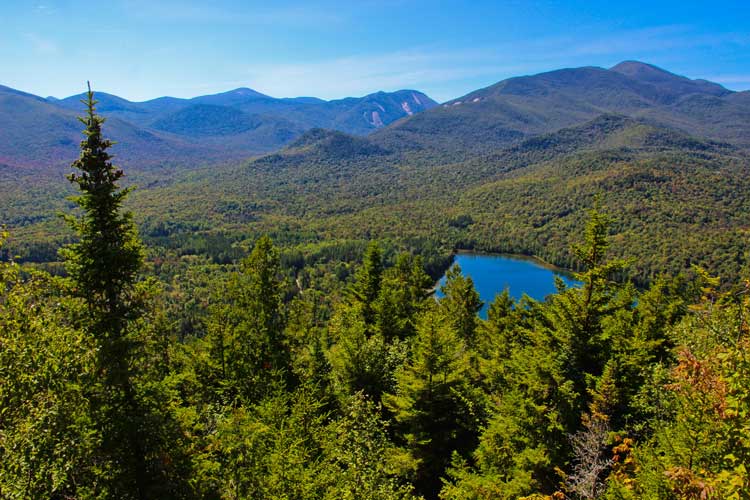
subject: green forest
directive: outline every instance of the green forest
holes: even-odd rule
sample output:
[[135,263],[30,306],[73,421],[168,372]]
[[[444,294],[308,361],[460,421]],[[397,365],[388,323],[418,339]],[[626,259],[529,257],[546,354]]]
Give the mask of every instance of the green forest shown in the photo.
[[[470,279],[451,266],[439,301],[433,297],[435,279],[451,264],[445,244],[418,233],[372,239],[351,229],[325,241],[306,236],[289,214],[265,220],[238,245],[229,233],[199,240],[204,250],[173,255],[191,244],[150,246],[173,231],[153,223],[141,238],[128,200],[132,190],[122,186],[123,171],[114,166],[90,90],[84,140],[69,179],[74,195],[57,267],[14,262],[6,230],[0,238],[0,431],[0,497],[11,499],[580,499],[750,499],[750,283],[736,269],[747,269],[747,253],[737,250],[724,281],[700,267],[670,275],[632,271],[658,268],[658,262],[634,262],[611,236],[616,227],[607,210],[606,192],[574,233],[564,255],[581,286],[568,288],[559,280],[556,293],[541,301],[498,294],[484,320],[477,315],[483,304]],[[485,196],[507,193],[480,189],[464,199],[463,209],[476,205],[476,212],[450,214],[449,226],[458,231],[474,225]],[[632,159],[634,180],[660,159]],[[533,190],[533,184],[520,178],[507,184]],[[585,154],[565,165],[586,164]],[[227,212],[242,210],[224,199]],[[493,228],[486,223],[476,241]]]

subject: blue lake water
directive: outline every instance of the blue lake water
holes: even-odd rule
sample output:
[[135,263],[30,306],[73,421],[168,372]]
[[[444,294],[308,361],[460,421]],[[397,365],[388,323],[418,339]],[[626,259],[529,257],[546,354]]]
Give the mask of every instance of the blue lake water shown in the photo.
[[[456,255],[454,262],[460,266],[463,274],[472,278],[475,287],[485,305],[480,312],[481,317],[486,318],[488,307],[497,294],[508,288],[511,296],[517,301],[524,293],[537,300],[542,301],[546,296],[555,292],[554,276],[560,276],[568,286],[574,286],[580,284],[569,277],[541,264],[535,260],[512,256],[462,253]],[[440,281],[440,285],[445,283],[445,275]],[[438,297],[442,296],[438,288],[436,293]]]

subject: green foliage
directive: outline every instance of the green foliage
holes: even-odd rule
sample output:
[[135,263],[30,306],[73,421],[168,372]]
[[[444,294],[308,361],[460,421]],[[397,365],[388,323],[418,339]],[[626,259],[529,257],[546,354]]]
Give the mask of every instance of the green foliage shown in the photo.
[[410,486],[403,479],[397,451],[386,437],[385,424],[380,419],[376,408],[361,395],[356,395],[346,402],[339,417],[332,420],[317,397],[318,391],[307,385],[290,392],[280,392],[252,405],[225,409],[210,416],[212,431],[204,436],[205,442],[194,455],[196,476],[192,480],[203,496],[209,498],[301,498],[310,499],[369,498],[387,500],[413,498]]
[[332,369],[331,373],[334,387],[339,396],[347,398],[361,391],[378,401],[383,393],[393,391],[395,386],[395,374],[408,358],[409,345],[408,340],[415,335],[415,327],[418,315],[425,307],[430,280],[422,268],[422,259],[405,254],[398,255],[393,266],[384,269],[379,245],[373,242],[368,246],[361,265],[355,274],[349,302],[337,306],[329,324],[329,330],[333,344],[328,351],[328,361]]
[[376,323],[377,328],[387,341],[395,339],[407,339],[415,336],[417,316],[422,309],[427,295],[427,291],[432,285],[432,281],[425,272],[423,266],[423,259],[419,256],[413,257],[409,254],[403,253],[398,255],[393,266],[386,270],[381,281],[379,294],[375,303]]
[[71,497],[98,498],[102,496],[101,484],[103,471],[97,463],[97,451],[102,438],[89,413],[90,393],[87,387],[95,380],[96,354],[91,337],[74,326],[75,318],[80,317],[80,304],[73,300],[59,298],[59,282],[40,273],[27,280],[20,279],[18,268],[11,264],[0,264],[0,497],[12,499]]
[[659,399],[653,403],[667,408],[666,416],[655,422],[653,436],[634,451],[635,468],[613,477],[613,492],[621,491],[626,498],[657,496],[664,498],[748,498],[750,479],[746,466],[750,457],[750,443],[747,438],[750,392],[747,352],[749,330],[747,320],[748,307],[747,288],[737,296],[716,293],[708,286],[703,290],[715,296],[692,308],[695,313],[685,317],[675,329],[676,359],[665,385],[660,379],[651,380],[651,384],[661,383],[664,390],[654,393]]
[[452,451],[468,453],[474,445],[478,424],[482,416],[476,391],[472,387],[467,373],[468,367],[464,343],[445,316],[435,306],[426,310],[419,320],[412,358],[397,374],[397,385],[395,393],[387,395],[384,399],[385,405],[393,414],[399,431],[417,469],[415,483],[417,490],[429,498],[435,497],[440,488],[440,477],[450,461]]
[[416,498],[412,492],[413,488],[400,477],[409,472],[401,462],[401,452],[389,441],[386,431],[385,422],[380,420],[379,413],[373,404],[358,393],[346,404],[342,418],[330,425],[324,447],[325,463],[325,473],[329,484],[325,498],[330,499],[348,499],[367,498],[382,500],[409,499]]
[[355,275],[355,283],[352,289],[352,293],[361,305],[364,319],[367,325],[373,324],[375,320],[374,316],[375,312],[373,308],[375,301],[379,295],[383,270],[383,266],[381,252],[377,242],[372,242],[368,247],[365,253],[362,266],[360,267]]
[[440,301],[440,306],[444,311],[445,317],[451,321],[455,330],[469,349],[473,349],[476,343],[475,338],[478,321],[477,314],[484,305],[474,287],[472,277],[466,277],[462,275],[460,267],[456,263],[446,272],[446,283],[440,287],[444,297]]
[[362,312],[358,307],[344,307],[337,311],[331,321],[329,328],[334,343],[328,353],[328,360],[331,366],[334,389],[345,398],[361,391],[377,401],[384,392],[391,391],[395,383],[394,372],[403,362],[406,357],[406,344],[397,340],[389,342],[380,332],[370,334]]
[[229,402],[236,398],[249,402],[258,400],[289,377],[289,346],[284,334],[284,318],[281,306],[282,296],[282,286],[278,251],[267,236],[258,240],[252,252],[241,264],[241,271],[232,277],[212,308],[208,321],[208,333],[205,340],[210,349],[210,360],[208,370],[217,390],[221,393],[224,401]]

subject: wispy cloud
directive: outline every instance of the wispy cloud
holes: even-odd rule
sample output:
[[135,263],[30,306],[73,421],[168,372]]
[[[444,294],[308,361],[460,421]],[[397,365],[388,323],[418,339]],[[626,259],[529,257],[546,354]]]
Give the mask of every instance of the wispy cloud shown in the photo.
[[246,70],[246,83],[260,90],[283,96],[306,94],[330,98],[364,94],[380,90],[392,90],[411,87],[423,87],[427,84],[435,85],[485,75],[493,75],[505,71],[523,71],[527,69],[525,64],[502,65],[487,52],[474,50],[455,51],[420,49],[377,54],[361,54],[325,60],[295,63],[254,65]]
[[149,0],[123,0],[123,5],[127,13],[135,17],[168,21],[234,25],[266,25],[271,24],[292,27],[315,27],[328,28],[343,21],[341,12],[328,9],[313,8],[309,6],[270,7],[265,6],[252,8],[244,8],[240,11],[236,9],[230,9],[214,6],[207,2],[199,4],[187,2],[182,0],[164,0],[156,2]]
[[408,50],[371,54],[356,54],[336,58],[290,63],[266,63],[246,67],[235,81],[274,95],[287,96],[306,94],[330,98],[362,94],[375,91],[412,87],[436,92],[435,98],[446,100],[458,95],[443,95],[440,89],[459,88],[464,81],[466,92],[472,90],[477,81],[490,83],[507,77],[544,71],[569,65],[590,64],[596,60],[611,64],[627,59],[673,58],[674,50],[711,46],[722,43],[742,43],[741,39],[732,35],[718,35],[704,36],[693,33],[688,26],[663,26],[636,30],[629,30],[597,36],[585,35],[533,39],[523,43],[516,42],[483,48],[449,49],[437,46],[423,46]]
[[59,46],[56,43],[49,39],[41,36],[36,33],[27,33],[23,36],[29,43],[34,52],[40,55],[53,55],[60,52]]
[[737,83],[746,83],[750,82],[750,74],[745,75],[722,75],[712,76],[705,79],[707,79],[719,83],[724,83],[728,84]]
[[53,6],[46,3],[39,2],[33,5],[33,12],[37,14],[46,15],[50,15],[56,13],[57,9]]

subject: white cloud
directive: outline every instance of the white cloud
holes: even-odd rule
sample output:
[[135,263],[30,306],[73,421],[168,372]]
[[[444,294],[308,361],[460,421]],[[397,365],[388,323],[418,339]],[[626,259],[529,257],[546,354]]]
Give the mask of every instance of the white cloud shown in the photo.
[[[704,35],[693,33],[688,26],[661,26],[643,29],[628,30],[597,36],[586,33],[574,36],[532,39],[523,43],[515,42],[477,49],[461,49],[427,46],[407,50],[372,54],[363,53],[328,59],[287,63],[266,63],[253,65],[237,75],[235,82],[275,96],[313,95],[325,98],[337,98],[353,95],[361,95],[379,90],[394,90],[411,87],[431,93],[435,99],[446,100],[475,89],[477,85],[487,85],[508,77],[586,64],[614,64],[626,59],[657,60],[676,60],[675,49],[695,48],[730,43],[741,43],[744,39],[735,35]],[[451,95],[445,93],[445,89],[462,89]]]
[[168,21],[190,22],[204,24],[249,25],[279,25],[291,27],[317,27],[328,28],[343,21],[342,13],[335,11],[323,9],[317,9],[306,6],[276,7],[249,7],[240,12],[235,9],[223,8],[219,5],[212,5],[207,2],[199,4],[177,0],[162,0],[155,2],[151,0],[123,0],[123,5],[128,13],[135,17]]
[[60,52],[59,46],[51,40],[41,36],[36,33],[27,33],[23,36],[30,44],[35,53],[42,55],[53,55]]
[[750,74],[746,75],[722,75],[712,76],[705,78],[705,79],[719,83],[725,84],[746,83],[750,83]]

